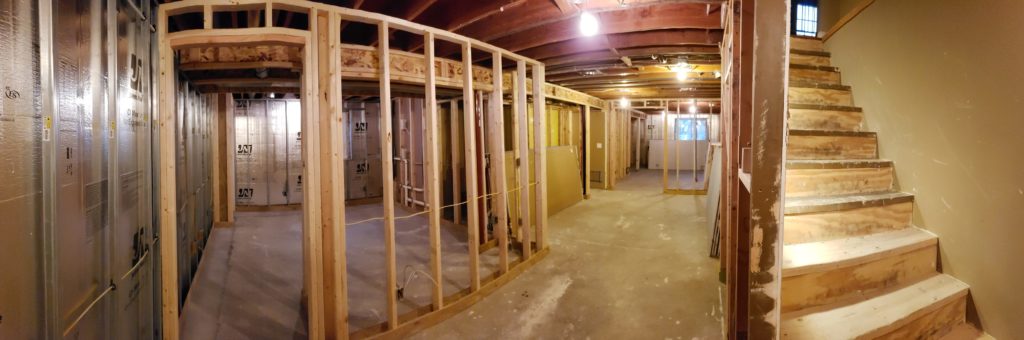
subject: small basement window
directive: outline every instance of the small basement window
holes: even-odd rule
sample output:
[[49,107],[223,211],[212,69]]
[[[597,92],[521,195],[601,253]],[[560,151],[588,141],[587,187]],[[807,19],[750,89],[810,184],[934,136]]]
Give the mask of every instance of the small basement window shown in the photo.
[[679,134],[677,135],[678,140],[689,141],[697,140],[698,141],[704,141],[708,140],[708,120],[705,118],[679,118],[676,122]]
[[814,37],[817,35],[818,21],[818,9],[816,5],[810,4],[805,4],[801,3],[796,5],[795,33],[799,36],[809,36]]

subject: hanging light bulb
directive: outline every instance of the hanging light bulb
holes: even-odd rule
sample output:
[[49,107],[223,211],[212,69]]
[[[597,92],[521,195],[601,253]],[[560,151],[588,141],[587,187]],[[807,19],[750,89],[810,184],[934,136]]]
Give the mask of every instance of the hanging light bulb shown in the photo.
[[630,106],[629,100],[626,97],[622,97],[619,101],[620,107],[626,108]]
[[697,109],[695,105],[690,105],[688,109],[689,113],[691,114],[695,114],[697,111]]
[[688,77],[688,73],[690,69],[689,65],[684,61],[680,61],[678,65],[675,68],[677,80],[681,81],[685,81]]
[[579,27],[582,35],[587,37],[596,35],[599,30],[599,23],[596,17],[592,14],[588,12],[583,12],[580,17]]

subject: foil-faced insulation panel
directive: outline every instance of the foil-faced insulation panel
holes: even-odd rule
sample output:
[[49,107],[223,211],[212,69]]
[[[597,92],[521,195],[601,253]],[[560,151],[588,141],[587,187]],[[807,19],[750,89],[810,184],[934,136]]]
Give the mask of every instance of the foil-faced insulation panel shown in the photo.
[[236,172],[236,203],[240,205],[259,206],[294,204],[302,203],[301,111],[301,103],[297,100],[279,100],[237,100],[235,108]]
[[345,132],[346,144],[345,171],[346,191],[346,200],[381,197],[383,188],[382,179],[382,169],[380,143],[380,121],[379,104],[356,101],[349,101],[344,104],[344,112],[346,124]]
[[0,339],[31,339],[41,337],[43,305],[41,249],[42,171],[42,158],[41,139],[42,123],[40,93],[40,78],[37,0],[0,0],[0,69],[0,155],[0,172],[3,176],[0,186],[0,216],[4,217],[0,225],[0,253],[8,260],[0,262],[0,304]]
[[[54,92],[56,99],[54,128],[56,137],[56,216],[54,228],[56,264],[58,283],[57,308],[59,330],[72,337],[91,338],[103,337],[106,332],[106,318],[111,316],[110,304],[103,303],[89,309],[93,301],[102,298],[110,284],[108,256],[112,256],[114,251],[110,238],[108,209],[109,195],[108,172],[108,154],[110,150],[105,102],[103,98],[104,86],[106,43],[103,31],[104,11],[98,1],[60,1],[54,3]],[[76,325],[79,315],[88,312]]]

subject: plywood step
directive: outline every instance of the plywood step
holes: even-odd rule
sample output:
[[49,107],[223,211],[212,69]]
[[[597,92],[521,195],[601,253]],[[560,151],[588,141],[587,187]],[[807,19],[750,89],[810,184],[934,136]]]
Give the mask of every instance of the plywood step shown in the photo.
[[810,37],[798,37],[790,36],[790,48],[794,49],[812,51],[824,51],[823,43],[821,39]]
[[821,66],[830,66],[830,53],[822,51],[792,49],[790,49],[790,64],[801,64]]
[[790,129],[805,130],[861,131],[863,125],[864,115],[861,108],[849,106],[836,106],[805,104],[790,104],[788,124]]
[[790,103],[801,104],[835,105],[842,106],[853,106],[853,98],[851,88],[843,85],[799,82],[790,82],[789,86],[788,97]]
[[891,192],[878,194],[825,197],[786,198],[784,224],[784,245],[800,243],[825,241],[851,237],[855,237],[907,228],[911,225],[914,195],[900,192]]
[[885,257],[908,252],[937,244],[937,238],[934,234],[919,228],[913,227],[893,231],[827,241],[796,244],[785,247],[783,253],[783,277],[788,277],[854,266],[877,260]]
[[841,84],[841,73],[835,67],[793,63],[791,59],[789,74],[789,80],[792,82],[796,81],[803,82],[808,82],[832,84]]
[[784,247],[784,254],[782,300],[783,312],[788,312],[845,301],[860,301],[886,289],[917,281],[935,273],[937,252],[937,237],[921,229],[912,227],[893,231],[826,241],[795,244]]
[[802,130],[790,129],[789,134],[786,159],[791,160],[809,160],[876,159],[878,155],[877,150],[877,135],[873,132],[828,131],[818,130]]
[[941,337],[957,326],[964,323],[968,286],[948,275],[938,274],[897,290],[852,304],[839,304],[834,308],[826,308],[822,311],[809,314],[788,313],[783,315],[781,329],[782,339],[935,339]]
[[787,199],[798,197],[813,197],[879,193],[892,191],[893,185],[893,163],[888,160],[795,160],[787,162],[785,195]]
[[962,324],[954,327],[951,331],[939,339],[941,340],[995,340],[995,338],[988,334],[978,329],[967,323]]

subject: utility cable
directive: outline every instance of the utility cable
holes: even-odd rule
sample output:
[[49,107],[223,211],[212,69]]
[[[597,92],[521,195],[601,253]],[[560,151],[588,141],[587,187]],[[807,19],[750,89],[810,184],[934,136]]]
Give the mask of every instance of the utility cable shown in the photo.
[[[514,189],[477,196],[475,200],[483,199],[502,194],[507,194],[519,191],[524,188],[521,186]],[[399,220],[406,219],[430,213],[434,209],[424,209],[423,211],[407,215],[399,216],[392,218],[395,220]],[[373,221],[383,220],[387,217],[375,217],[344,224],[350,226]],[[440,207],[442,209],[451,208],[467,204],[469,200],[460,202]],[[538,182],[532,182],[527,186],[531,187],[535,186]]]

